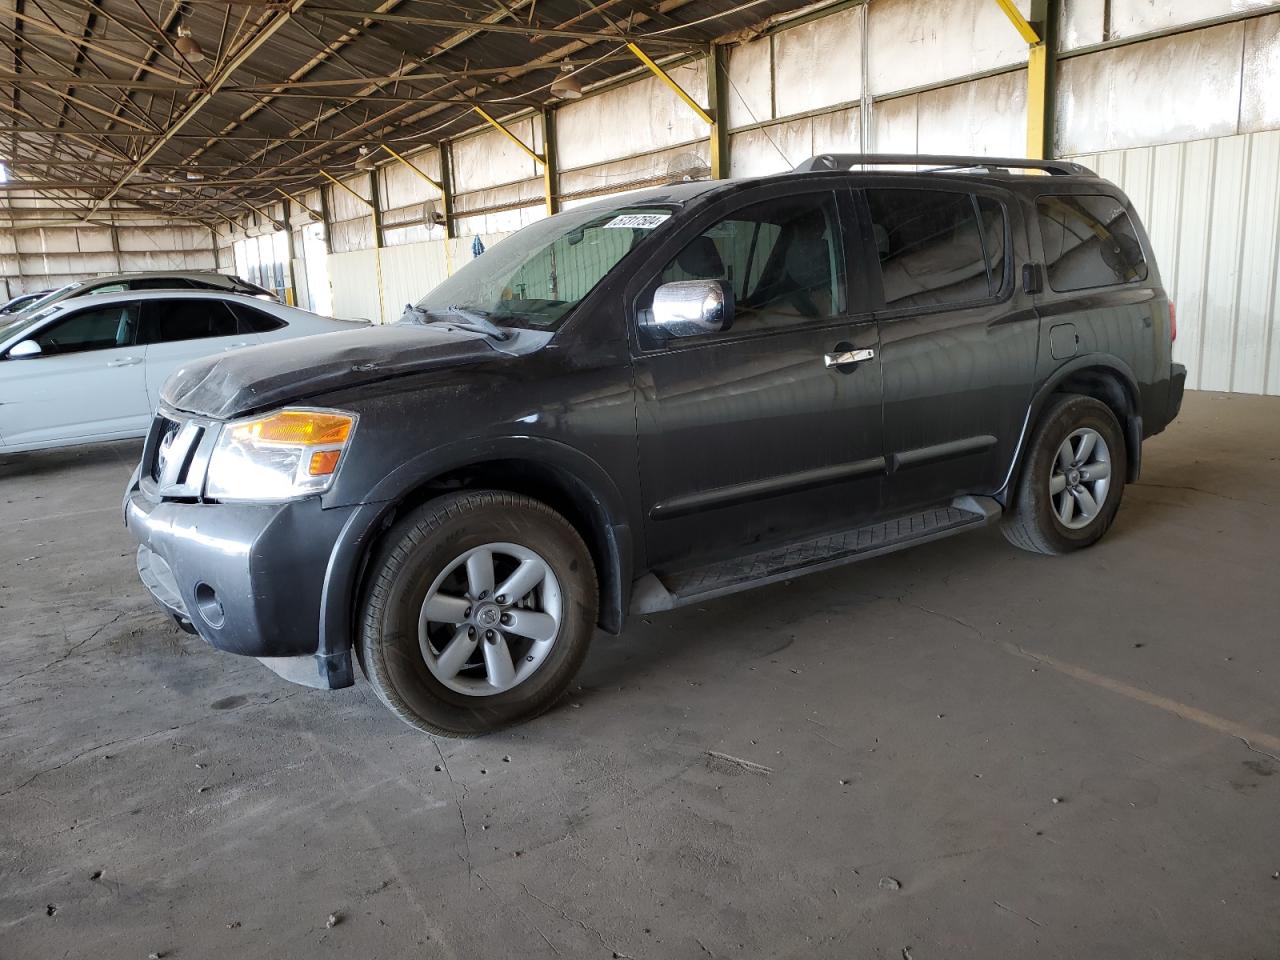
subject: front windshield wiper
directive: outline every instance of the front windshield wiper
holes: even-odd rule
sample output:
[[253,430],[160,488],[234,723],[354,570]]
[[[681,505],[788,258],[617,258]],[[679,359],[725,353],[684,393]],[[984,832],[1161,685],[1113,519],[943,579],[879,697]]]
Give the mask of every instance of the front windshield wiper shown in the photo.
[[[428,317],[437,318],[427,321],[434,323],[445,323],[458,328],[485,334],[501,342],[510,339],[512,335],[510,331],[495,323],[482,313],[455,305],[451,305],[442,309],[434,310],[424,310],[420,308],[414,308],[414,312]],[[457,316],[458,320],[450,319]]]

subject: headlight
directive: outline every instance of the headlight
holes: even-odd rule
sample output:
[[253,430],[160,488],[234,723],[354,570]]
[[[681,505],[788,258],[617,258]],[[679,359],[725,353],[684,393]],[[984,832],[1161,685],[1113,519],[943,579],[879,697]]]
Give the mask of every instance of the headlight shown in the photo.
[[210,460],[205,494],[211,499],[251,501],[281,501],[323,492],[331,485],[357,421],[356,414],[332,410],[308,409],[285,409],[262,417],[231,422],[224,425]]

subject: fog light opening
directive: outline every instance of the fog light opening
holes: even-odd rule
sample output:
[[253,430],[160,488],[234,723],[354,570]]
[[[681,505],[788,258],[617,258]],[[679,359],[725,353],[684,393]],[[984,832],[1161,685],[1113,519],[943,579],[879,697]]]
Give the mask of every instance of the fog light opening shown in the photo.
[[219,628],[223,625],[225,618],[223,609],[214,589],[206,583],[201,582],[196,585],[195,592],[195,597],[197,608],[203,620],[214,628]]

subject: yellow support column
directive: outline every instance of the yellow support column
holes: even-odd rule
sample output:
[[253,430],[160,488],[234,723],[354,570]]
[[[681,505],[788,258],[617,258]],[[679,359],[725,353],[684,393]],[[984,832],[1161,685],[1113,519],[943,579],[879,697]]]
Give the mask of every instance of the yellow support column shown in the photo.
[[1050,159],[1046,155],[1047,136],[1051,133],[1046,128],[1048,88],[1047,78],[1048,56],[1046,45],[1042,42],[1030,45],[1028,62],[1026,154],[1029,159]]
[[995,0],[998,5],[1028,45],[1027,113],[1026,118],[1026,156],[1031,159],[1050,159],[1052,155],[1054,98],[1052,91],[1053,48],[1056,41],[1056,21],[1059,5],[1053,0],[1031,0],[1031,20],[1024,17],[1012,0]]
[[381,148],[391,156],[409,169],[421,179],[443,194],[444,190],[443,185],[429,176],[418,167],[403,156],[385,144],[380,144]]
[[473,106],[474,111],[493,127],[504,135],[519,148],[537,164],[545,165],[545,159],[521,140],[508,128],[479,106]]
[[657,77],[677,95],[701,119],[710,126],[714,125],[715,121],[711,115],[700,105],[654,61],[649,57],[634,43],[628,43],[627,48],[635,56]]

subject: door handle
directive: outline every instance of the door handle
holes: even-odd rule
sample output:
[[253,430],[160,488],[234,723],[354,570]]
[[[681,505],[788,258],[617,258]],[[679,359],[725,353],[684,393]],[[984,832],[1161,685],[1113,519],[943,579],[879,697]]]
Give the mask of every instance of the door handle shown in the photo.
[[875,358],[875,350],[870,348],[847,350],[824,354],[824,365],[829,368],[855,364]]
[[224,349],[224,352],[232,350],[249,346],[248,342],[238,342],[227,345]]
[[108,361],[107,367],[122,367],[135,365],[143,361],[141,357],[125,357]]

